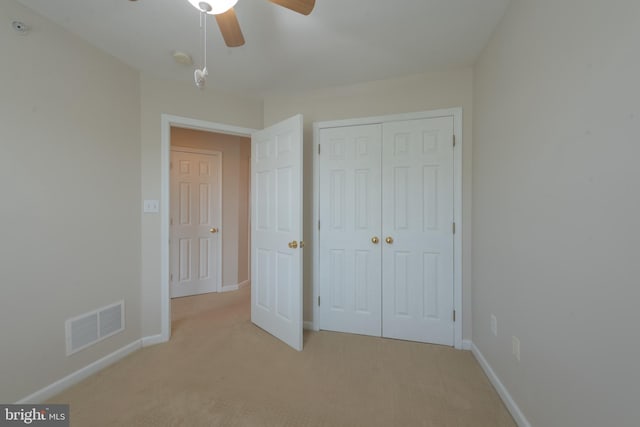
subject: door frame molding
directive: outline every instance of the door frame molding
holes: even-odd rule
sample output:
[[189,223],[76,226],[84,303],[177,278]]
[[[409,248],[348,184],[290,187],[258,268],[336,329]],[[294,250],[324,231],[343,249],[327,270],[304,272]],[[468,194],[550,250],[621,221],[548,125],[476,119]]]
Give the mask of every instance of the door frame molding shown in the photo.
[[[177,146],[170,146],[170,152],[180,152],[201,155],[212,156],[217,156],[217,174],[218,189],[217,187],[218,197],[215,201],[217,217],[218,217],[220,222],[219,226],[218,239],[215,246],[217,257],[217,263],[216,282],[217,280],[216,292],[220,293],[224,291],[222,283],[222,251],[224,235],[224,227],[222,227],[223,216],[222,213],[223,187],[222,183],[223,171],[223,152],[217,150],[199,149]],[[171,236],[171,224],[170,226],[170,238]],[[171,167],[170,169],[170,180],[171,178]],[[171,250],[169,254],[171,258]],[[171,191],[168,192],[171,196]]]
[[171,127],[176,127],[239,136],[250,137],[258,129],[247,128],[162,113],[161,118],[161,145],[160,168],[161,172],[160,199],[160,225],[161,231],[160,254],[161,258],[160,269],[160,281],[161,297],[160,301],[161,323],[161,341],[169,341],[171,334],[171,314],[169,284],[169,269],[170,265],[169,244],[170,230],[169,226],[170,208],[169,204],[170,172],[170,141]]
[[463,321],[462,298],[462,237],[464,225],[462,221],[462,150],[463,144],[462,107],[425,111],[419,112],[368,117],[331,121],[313,122],[313,220],[312,224],[313,234],[313,297],[312,301],[313,309],[312,329],[318,332],[320,324],[320,311],[317,302],[320,294],[319,263],[320,246],[318,229],[320,198],[319,190],[320,170],[318,150],[320,129],[360,125],[381,124],[387,122],[412,120],[447,117],[452,117],[454,122],[454,134],[456,143],[454,149],[454,209],[454,221],[456,225],[456,231],[454,235],[454,302],[453,306],[456,313],[456,320],[454,324],[454,348],[463,349],[462,329]]

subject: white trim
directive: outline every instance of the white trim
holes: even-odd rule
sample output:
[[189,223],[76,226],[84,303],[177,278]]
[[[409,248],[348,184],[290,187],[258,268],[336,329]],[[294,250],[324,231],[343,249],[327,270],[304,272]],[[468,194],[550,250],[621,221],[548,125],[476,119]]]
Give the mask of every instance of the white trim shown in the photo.
[[226,285],[222,286],[221,291],[222,292],[227,292],[236,291],[239,289],[239,285],[237,284],[233,284],[235,285]]
[[[216,260],[217,270],[217,280],[216,292],[224,292],[222,281],[222,271],[223,267],[222,258],[222,251],[224,239],[224,222],[222,206],[223,206],[223,193],[224,189],[223,182],[223,152],[218,150],[198,149],[176,146],[170,146],[170,152],[178,152],[215,157],[216,168],[217,174],[216,178],[218,184],[217,189],[218,197],[215,203],[215,207],[216,215],[219,220],[220,224],[217,225],[218,229],[218,238],[216,243],[214,252],[218,255]],[[170,169],[170,181],[171,179],[171,167]],[[171,263],[171,259],[168,261]],[[171,270],[170,275],[171,278]]]
[[168,341],[164,339],[162,334],[159,334],[155,335],[144,337],[141,340],[142,347],[147,347],[167,342]]
[[237,285],[239,290],[247,286],[250,286],[250,280],[246,280],[242,282],[241,282]]
[[472,347],[472,352],[478,362],[494,387],[519,427],[531,427],[531,425],[522,412],[512,397],[507,389],[500,380],[488,362],[474,343],[471,343]]
[[222,152],[218,150],[202,149],[193,148],[178,146],[171,146],[169,151],[174,151],[195,154],[209,155],[213,156],[218,155],[222,155]]
[[472,350],[473,342],[470,340],[464,339],[462,342],[462,350],[466,350],[468,351]]
[[142,347],[141,340],[137,340],[84,367],[47,386],[16,402],[16,404],[25,404],[30,403],[35,404],[43,402],[88,377],[96,373],[110,365],[122,359],[128,355]]
[[454,121],[454,135],[456,139],[456,144],[454,150],[454,220],[456,224],[456,232],[454,236],[454,298],[453,307],[457,314],[454,326],[454,348],[463,349],[462,328],[464,314],[462,310],[462,232],[463,228],[462,217],[462,108],[451,108],[413,113],[369,117],[334,121],[314,122],[313,127],[313,163],[314,173],[313,188],[314,194],[313,205],[313,329],[318,331],[320,312],[317,302],[320,284],[319,275],[319,233],[317,227],[320,203],[319,194],[319,161],[318,150],[320,129],[360,125],[377,124],[394,121],[401,121],[445,117],[452,117]]
[[313,186],[312,229],[312,236],[313,244],[311,248],[313,261],[312,282],[312,308],[313,306],[312,330],[319,331],[320,323],[320,309],[318,304],[318,300],[320,293],[320,265],[319,263],[320,245],[318,225],[320,216],[320,188],[319,184],[320,180],[320,161],[318,153],[320,136],[320,127],[321,123],[315,122],[313,125],[313,143],[312,147],[313,151]]
[[166,114],[161,114],[161,174],[160,193],[161,251],[160,281],[161,297],[160,301],[162,342],[168,341],[171,334],[171,312],[169,292],[169,268],[170,264],[169,251],[169,177],[170,142],[171,126],[177,127],[249,137],[257,130],[241,127],[212,122]]
[[380,124],[385,122],[396,121],[419,120],[419,119],[458,116],[461,120],[462,108],[458,107],[459,108],[454,108],[434,110],[410,113],[395,114],[391,115],[365,117],[331,121],[318,122],[314,123],[314,128],[328,128],[350,126],[374,124]]
[[462,108],[458,108],[449,110],[453,116],[454,122],[454,136],[455,140],[454,153],[454,220],[456,227],[454,238],[454,309],[457,315],[454,325],[454,344],[456,349],[463,349],[462,328],[464,316],[462,302],[462,291],[463,287],[462,276],[462,236],[465,225],[462,219],[462,210],[463,208],[462,201],[463,160],[462,156],[464,140],[462,130],[463,113]]

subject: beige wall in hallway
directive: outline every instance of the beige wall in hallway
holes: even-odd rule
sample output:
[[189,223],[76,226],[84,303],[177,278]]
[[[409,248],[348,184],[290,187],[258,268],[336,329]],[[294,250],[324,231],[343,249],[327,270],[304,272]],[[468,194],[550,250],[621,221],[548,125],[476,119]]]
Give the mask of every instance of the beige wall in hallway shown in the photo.
[[[2,294],[0,300],[0,403],[11,403],[23,398],[140,338],[140,108],[139,77],[136,71],[12,0],[2,0],[0,4],[0,51],[3,55],[0,71],[0,195],[0,265]],[[116,302],[125,301],[126,330],[68,357],[65,348],[65,320]],[[33,29],[28,35],[18,35],[9,24],[13,18],[27,23]]]
[[190,148],[214,150],[222,152],[222,167],[223,171],[222,184],[222,223],[223,241],[222,252],[223,286],[233,286],[248,280],[250,268],[249,261],[248,229],[249,223],[249,174],[251,145],[250,138],[195,130],[172,127],[171,132],[171,147],[186,147]]
[[266,96],[264,103],[264,122],[267,126],[298,113],[303,113],[305,122],[304,137],[305,150],[304,157],[304,203],[305,233],[304,240],[309,243],[305,249],[304,270],[304,320],[312,320],[312,276],[313,260],[312,225],[310,220],[313,215],[313,154],[311,148],[313,140],[312,122],[413,112],[456,107],[463,107],[463,218],[464,226],[462,232],[463,248],[463,338],[467,339],[471,337],[471,200],[471,156],[472,88],[473,74],[470,68],[458,70],[420,74],[397,79],[369,82],[346,86],[309,91],[292,94]]
[[[474,79],[473,228],[473,340],[534,427],[638,426],[640,422],[640,342],[638,338],[640,287],[640,199],[638,187],[640,180],[640,2],[625,0],[514,0],[477,65]],[[511,336],[521,339],[521,361],[512,356]],[[498,337],[490,332],[490,314],[498,318]]]

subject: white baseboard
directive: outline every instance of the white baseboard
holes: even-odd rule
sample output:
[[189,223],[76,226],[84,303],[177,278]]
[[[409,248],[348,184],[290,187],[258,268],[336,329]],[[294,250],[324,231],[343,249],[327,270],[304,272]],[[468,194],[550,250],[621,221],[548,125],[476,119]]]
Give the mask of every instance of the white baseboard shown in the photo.
[[142,340],[137,340],[92,363],[53,383],[16,402],[16,404],[38,404],[61,392],[75,384],[116,362],[142,347]]
[[313,323],[312,321],[304,321],[303,324],[303,328],[306,330],[314,330]]
[[519,427],[531,427],[531,425],[526,418],[506,388],[495,373],[476,345],[471,342],[471,349],[473,354],[498,393],[504,403]]
[[141,343],[142,347],[146,347],[158,344],[167,342],[168,340],[164,338],[162,334],[159,334],[155,335],[143,337],[141,340]]
[[472,350],[472,348],[473,344],[471,340],[462,340],[462,349],[465,350]]
[[236,285],[228,285],[222,286],[221,292],[225,292],[236,291],[250,285],[250,280],[246,280]]

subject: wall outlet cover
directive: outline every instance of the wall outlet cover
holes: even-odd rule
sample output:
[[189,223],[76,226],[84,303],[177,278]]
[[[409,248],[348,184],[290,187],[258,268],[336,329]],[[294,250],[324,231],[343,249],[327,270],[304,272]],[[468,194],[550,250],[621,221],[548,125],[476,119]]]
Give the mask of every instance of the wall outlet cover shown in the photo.
[[497,319],[495,315],[493,314],[491,314],[491,331],[495,337],[496,335],[497,337]]
[[520,341],[517,337],[513,336],[512,337],[512,352],[518,361],[520,361]]
[[159,200],[144,200],[143,209],[144,213],[159,213]]

